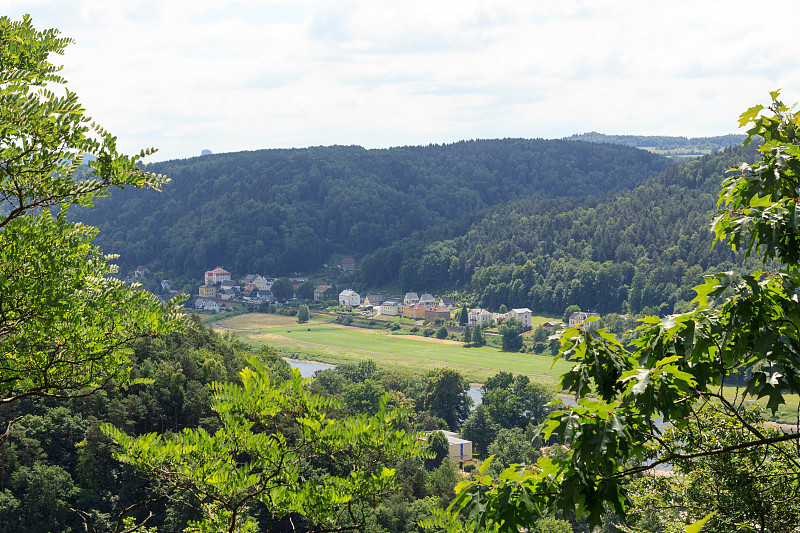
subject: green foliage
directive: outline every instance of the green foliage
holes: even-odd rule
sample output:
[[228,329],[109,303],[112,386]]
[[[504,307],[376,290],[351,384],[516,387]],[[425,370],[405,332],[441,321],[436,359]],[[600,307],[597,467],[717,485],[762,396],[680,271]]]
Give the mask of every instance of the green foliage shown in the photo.
[[571,305],[566,308],[562,317],[562,322],[564,323],[568,323],[571,315],[576,312],[580,312],[581,311],[580,306],[574,305],[575,304]]
[[695,154],[700,154],[708,151],[719,150],[742,143],[747,136],[739,134],[730,134],[721,136],[709,137],[688,138],[680,136],[650,136],[628,135],[608,135],[595,132],[576,134],[566,138],[568,140],[590,142],[602,142],[665,151],[670,150],[680,150]]
[[443,325],[437,330],[435,335],[437,339],[446,339],[448,335],[448,331],[446,327],[446,326]]
[[472,329],[470,326],[466,325],[463,328],[463,341],[466,345],[470,345],[472,341]]
[[475,346],[484,346],[486,343],[482,328],[479,326],[474,326],[472,333],[472,344]]
[[[154,150],[145,150],[132,157],[116,152],[116,139],[86,116],[74,93],[66,89],[64,96],[57,96],[47,87],[67,83],[58,73],[62,68],[48,61],[51,54],[60,55],[71,40],[58,37],[58,30],[37,31],[27,16],[18,22],[0,16],[0,205],[0,337],[0,365],[4,369],[0,391],[4,405],[31,396],[63,398],[88,394],[110,384],[126,386],[132,384],[128,357],[124,350],[136,339],[182,328],[183,320],[178,300],[163,306],[154,296],[111,277],[117,268],[107,263],[111,258],[91,244],[97,230],[67,221],[66,214],[70,205],[90,206],[96,198],[108,195],[110,186],[159,189],[168,179],[139,170],[136,163]],[[87,164],[92,174],[82,179],[75,175],[85,153],[95,158]]]
[[[147,169],[170,175],[175,181],[163,197],[116,195],[80,216],[82,220],[103,227],[102,246],[118,243],[127,269],[141,263],[157,265],[164,271],[199,275],[211,264],[225,264],[235,272],[271,272],[285,274],[314,271],[334,255],[359,255],[357,275],[364,287],[378,287],[400,280],[407,287],[443,285],[456,281],[466,285],[470,279],[460,277],[461,257],[448,246],[433,246],[427,251],[425,245],[446,237],[473,221],[475,213],[535,195],[592,197],[600,193],[632,188],[668,166],[666,159],[627,147],[547,140],[505,139],[468,141],[445,145],[398,147],[385,150],[367,150],[354,146],[320,147],[286,150],[262,150],[151,164]],[[405,249],[405,240],[420,230],[429,235],[417,252]],[[383,247],[391,247],[389,253],[376,252]],[[141,213],[151,214],[142,221]]]
[[[762,447],[745,447],[735,453],[701,455],[695,458],[676,460],[673,464],[677,475],[657,482],[647,478],[637,480],[631,490],[633,503],[630,515],[634,520],[650,514],[652,507],[674,507],[687,513],[691,521],[699,520],[711,512],[715,513],[709,520],[708,531],[723,533],[743,531],[785,532],[799,531],[800,507],[796,498],[797,451],[795,445],[784,442]],[[784,434],[778,429],[761,423],[761,409],[748,409],[739,412],[741,426],[732,426],[728,412],[716,405],[708,405],[684,428],[670,427],[663,433],[664,445],[674,447],[681,446],[687,454],[737,446],[748,443],[756,432],[766,438],[780,438]],[[653,447],[652,457],[658,459],[661,454],[657,447]]]
[[299,286],[296,292],[296,297],[301,300],[313,300],[314,296],[314,292],[316,288],[313,282],[308,280]]
[[573,529],[569,522],[551,517],[544,517],[536,521],[530,533],[573,533]]
[[422,399],[423,408],[435,416],[444,419],[451,431],[456,431],[467,418],[472,400],[468,395],[469,384],[466,380],[458,371],[448,368],[442,368],[428,379]]
[[482,402],[472,411],[470,415],[464,423],[461,433],[462,438],[472,441],[473,447],[473,454],[479,457],[486,456],[489,447],[496,438],[501,426],[495,422],[490,414],[487,406]]
[[309,309],[307,305],[301,305],[298,310],[297,317],[298,323],[302,324],[307,322],[309,319]]
[[365,414],[371,416],[375,415],[380,410],[382,399],[386,394],[386,390],[380,383],[373,379],[367,379],[361,382],[355,382],[345,387],[341,396],[344,403],[348,409],[357,414]]
[[524,330],[523,322],[516,318],[510,318],[506,320],[499,326],[498,331],[502,338],[502,350],[506,351],[519,352],[523,345],[522,334]]
[[538,424],[547,417],[550,411],[549,404],[554,398],[553,394],[540,384],[532,382],[527,376],[521,375],[515,376],[508,372],[500,372],[494,376],[487,379],[483,387],[482,403],[486,406],[490,418],[504,428],[515,428],[525,429],[530,424]]
[[455,496],[455,486],[463,479],[459,474],[456,464],[446,455],[437,468],[430,473],[428,484],[428,493],[437,498],[441,507],[445,508],[451,503]]
[[289,278],[282,277],[275,280],[271,287],[271,291],[275,299],[282,301],[290,300],[294,295],[294,290],[292,282]]
[[459,314],[459,325],[462,326],[466,326],[468,323],[469,313],[466,304],[463,304]]
[[540,454],[538,450],[530,439],[521,428],[515,427],[510,429],[504,428],[499,430],[496,438],[488,448],[487,453],[493,457],[492,463],[489,471],[499,473],[513,464],[529,464],[535,461]]
[[[517,531],[534,523],[537,518],[557,510],[588,516],[589,525],[597,525],[610,509],[623,517],[631,504],[629,479],[665,463],[698,466],[708,461],[724,466],[733,485],[754,486],[745,464],[768,459],[779,444],[798,440],[798,433],[772,435],[754,425],[741,411],[747,398],[766,397],[771,411],[784,404],[784,393],[799,394],[800,326],[798,240],[800,229],[794,220],[800,210],[798,188],[800,121],[773,93],[772,116],[760,117],[758,107],[742,115],[742,124],[752,123],[748,140],[756,135],[764,138],[761,161],[742,167],[723,183],[718,213],[713,224],[718,240],[760,255],[774,270],[738,276],[728,272],[706,277],[705,283],[697,288],[696,308],[687,313],[643,320],[636,339],[626,346],[608,332],[569,328],[561,336],[561,353],[576,364],[562,379],[562,387],[577,395],[575,406],[559,405],[541,427],[545,441],[557,437],[570,448],[565,456],[541,457],[534,467],[510,466],[496,480],[482,474],[460,485],[452,511],[463,510],[478,526],[493,525],[504,531]],[[795,453],[787,463],[771,461],[781,473],[763,481],[779,490],[784,479],[794,488],[800,473]],[[726,511],[732,504],[716,484],[706,501],[691,519],[706,519],[710,510]],[[739,515],[728,513],[738,526],[759,530],[757,514]],[[676,436],[672,443],[663,437],[656,423],[669,421]],[[712,407],[725,423],[706,424],[702,414]],[[728,382],[742,385],[735,397],[728,398],[721,387]],[[781,507],[781,523],[796,521],[793,508]],[[713,482],[714,476],[702,471],[698,480]],[[737,503],[746,514],[750,504],[744,499]],[[726,446],[721,439],[733,439]]]
[[425,460],[425,468],[430,471],[439,468],[442,463],[447,460],[449,461],[449,443],[447,437],[440,431],[435,431],[430,433],[426,441],[426,447],[430,453],[431,457]]
[[264,367],[251,360],[252,367],[241,370],[241,385],[215,382],[212,386],[213,408],[221,417],[221,428],[214,433],[199,429],[186,429],[172,436],[149,434],[133,439],[108,424],[102,430],[124,450],[115,457],[159,478],[161,492],[202,511],[203,518],[192,526],[200,530],[244,531],[259,527],[254,512],[261,510],[262,526],[269,527],[291,514],[299,515],[316,527],[324,529],[343,524],[363,523],[365,514],[379,495],[395,488],[395,471],[387,467],[388,462],[400,458],[417,456],[422,453],[416,443],[417,435],[399,429],[408,414],[401,410],[387,411],[388,396],[384,396],[378,412],[372,417],[330,418],[324,413],[336,406],[336,401],[308,394],[297,370],[291,380],[278,384],[273,382]]

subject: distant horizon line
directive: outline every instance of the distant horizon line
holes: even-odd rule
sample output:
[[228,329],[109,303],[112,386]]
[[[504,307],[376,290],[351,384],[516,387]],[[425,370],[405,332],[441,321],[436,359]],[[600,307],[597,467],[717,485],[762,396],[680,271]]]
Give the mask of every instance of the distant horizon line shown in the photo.
[[[730,137],[746,137],[746,133],[725,133],[717,135],[697,136],[650,134],[615,134],[603,133],[592,130],[587,132],[571,134],[563,137],[503,137],[481,138],[467,138],[456,141],[439,143],[433,142],[425,144],[401,144],[382,147],[373,147],[367,148],[359,144],[326,144],[299,146],[272,147],[245,149],[233,151],[224,151],[216,152],[207,148],[203,148],[195,155],[147,161],[146,164],[185,160],[212,155],[220,155],[271,150],[305,150],[315,148],[334,148],[339,147],[354,148],[360,148],[366,151],[379,150],[388,150],[400,148],[424,148],[434,146],[446,146],[469,142],[515,140],[549,140],[554,141],[567,140],[580,140],[574,138],[586,135],[599,135],[612,138],[652,138],[684,140],[689,141]],[[153,156],[157,156],[157,151]],[[636,148],[640,146],[631,146]]]

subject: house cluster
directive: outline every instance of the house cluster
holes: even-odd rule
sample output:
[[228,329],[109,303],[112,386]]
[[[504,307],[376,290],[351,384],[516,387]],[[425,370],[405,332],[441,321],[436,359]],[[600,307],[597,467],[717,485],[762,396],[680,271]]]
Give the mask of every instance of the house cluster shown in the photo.
[[[276,278],[263,276],[256,274],[249,274],[238,280],[233,280],[230,272],[221,267],[216,268],[205,272],[204,283],[199,289],[198,297],[194,303],[194,309],[215,312],[226,310],[225,302],[235,300],[250,303],[258,303],[275,301],[270,289]],[[307,280],[304,278],[290,278],[295,289]]]
[[481,308],[476,308],[469,311],[468,316],[468,325],[473,326],[479,326],[485,323],[491,323],[498,324],[508,319],[513,318],[520,320],[526,330],[532,327],[531,317],[533,312],[527,308],[512,309],[506,313],[493,313]]
[[385,294],[369,294],[362,299],[360,295],[351,289],[346,289],[339,293],[339,304],[344,307],[360,307],[366,309],[370,309],[376,314],[388,316],[400,316],[417,320],[435,321],[440,320],[450,320],[451,312],[455,305],[454,299],[450,297],[441,297],[438,301],[430,294],[424,294],[420,296],[414,292],[407,293],[402,301]]

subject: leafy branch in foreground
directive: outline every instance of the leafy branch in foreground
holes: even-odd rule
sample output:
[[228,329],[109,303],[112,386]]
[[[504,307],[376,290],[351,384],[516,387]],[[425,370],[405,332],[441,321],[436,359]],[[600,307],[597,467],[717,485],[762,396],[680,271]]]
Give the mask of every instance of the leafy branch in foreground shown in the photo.
[[[89,394],[111,383],[123,386],[131,382],[126,350],[135,339],[180,329],[184,326],[178,299],[164,307],[154,296],[110,277],[117,270],[91,241],[97,230],[67,220],[66,211],[71,204],[90,205],[95,197],[108,195],[110,186],[150,187],[158,190],[168,179],[144,172],[137,167],[137,161],[154,150],[144,150],[137,156],[120,155],[116,148],[116,138],[91,121],[71,91],[59,97],[47,87],[67,83],[58,73],[62,67],[50,62],[50,54],[61,55],[71,40],[59,37],[56,29],[36,31],[27,15],[19,22],[0,16],[0,408],[30,396],[65,398]],[[86,153],[92,155],[90,178],[80,180],[74,177]],[[0,441],[6,440],[11,428],[10,422]]]
[[124,450],[116,458],[157,477],[160,493],[197,509],[204,517],[191,525],[197,531],[252,531],[282,523],[292,530],[317,531],[339,531],[358,530],[363,524],[367,509],[375,505],[380,497],[396,489],[395,472],[389,466],[400,458],[422,456],[425,452],[418,434],[402,429],[410,414],[404,410],[387,411],[388,395],[384,397],[378,413],[371,417],[329,418],[325,412],[337,406],[335,400],[309,394],[304,386],[311,380],[303,380],[295,369],[292,379],[280,384],[271,382],[266,370],[255,361],[249,361],[253,367],[241,370],[242,385],[216,382],[212,385],[214,410],[221,416],[221,429],[211,434],[202,429],[187,429],[173,436],[150,434],[132,439],[111,426],[104,426],[104,432]]
[[[737,277],[730,273],[715,274],[697,288],[696,309],[685,314],[646,318],[638,329],[639,337],[628,347],[604,330],[594,332],[572,327],[562,333],[560,354],[574,361],[574,367],[562,377],[562,387],[576,394],[576,406],[557,405],[540,429],[545,439],[557,438],[569,448],[565,457],[543,457],[533,466],[513,465],[496,479],[481,475],[458,486],[458,496],[449,509],[453,521],[461,511],[479,526],[517,533],[532,524],[535,518],[559,511],[587,516],[590,525],[598,525],[609,509],[624,517],[630,506],[630,481],[662,464],[681,465],[716,457],[727,458],[733,473],[733,457],[756,454],[771,466],[778,460],[784,471],[780,481],[795,495],[800,485],[799,434],[767,432],[743,411],[749,400],[767,397],[767,407],[774,411],[785,402],[785,394],[800,394],[800,271],[800,120],[773,92],[769,115],[761,116],[761,105],[742,114],[741,125],[751,124],[746,142],[762,137],[761,161],[741,167],[723,181],[718,211],[712,225],[717,241],[727,242],[734,250],[744,249],[747,255],[758,253],[770,270]],[[732,531],[726,517],[732,516],[732,500],[717,496],[701,507],[683,507],[679,520],[719,531]],[[710,429],[703,421],[711,409],[726,427],[736,430],[735,442],[724,443],[704,436]],[[756,515],[742,516],[735,528],[758,530]],[[673,433],[696,436],[690,444],[670,438]],[[769,484],[752,489],[769,493]]]

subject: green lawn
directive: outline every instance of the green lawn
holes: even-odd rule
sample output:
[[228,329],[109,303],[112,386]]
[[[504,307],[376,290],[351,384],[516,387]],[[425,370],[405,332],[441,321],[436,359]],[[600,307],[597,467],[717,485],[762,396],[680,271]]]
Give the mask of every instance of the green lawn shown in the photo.
[[399,356],[407,358],[496,370],[503,370],[520,373],[559,376],[570,367],[570,363],[559,361],[551,368],[553,358],[528,354],[504,352],[489,347],[473,348],[465,348],[461,343],[443,343],[412,339],[353,328],[346,328],[317,324],[307,326],[277,327],[259,328],[262,332],[289,338],[299,342],[359,351],[366,355],[379,360],[384,356]]

